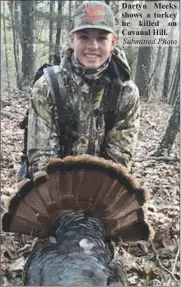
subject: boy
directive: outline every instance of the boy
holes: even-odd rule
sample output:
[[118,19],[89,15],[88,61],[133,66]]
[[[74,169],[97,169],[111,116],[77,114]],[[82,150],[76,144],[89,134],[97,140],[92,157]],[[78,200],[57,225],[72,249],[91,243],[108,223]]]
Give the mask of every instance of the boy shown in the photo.
[[29,110],[28,135],[28,159],[30,164],[29,169],[30,175],[38,170],[42,170],[46,167],[48,160],[52,157],[63,157],[67,155],[72,155],[89,154],[99,156],[120,163],[128,167],[135,147],[139,128],[140,109],[138,88],[130,79],[130,70],[123,51],[116,48],[117,42],[117,37],[115,31],[115,21],[113,13],[108,5],[102,2],[96,1],[87,1],[78,7],[73,18],[73,28],[69,35],[70,48],[66,50],[59,66],[54,67],[61,93],[65,96],[66,123],[65,127],[66,133],[64,143],[61,147],[59,139],[60,135],[56,125],[57,111],[52,99],[50,86],[45,74],[38,80],[33,87]]

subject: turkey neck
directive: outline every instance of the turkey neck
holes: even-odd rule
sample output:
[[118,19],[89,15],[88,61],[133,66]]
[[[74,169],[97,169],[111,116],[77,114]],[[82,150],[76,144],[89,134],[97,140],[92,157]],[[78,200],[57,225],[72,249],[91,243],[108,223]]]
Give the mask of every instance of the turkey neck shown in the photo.
[[110,242],[108,234],[105,225],[99,219],[91,217],[90,215],[84,213],[80,214],[76,214],[64,215],[60,217],[57,217],[52,226],[56,239],[58,248],[63,249],[67,253],[71,253],[75,252],[89,255],[93,256],[97,259],[104,264],[109,264],[112,259],[114,255],[112,244]]

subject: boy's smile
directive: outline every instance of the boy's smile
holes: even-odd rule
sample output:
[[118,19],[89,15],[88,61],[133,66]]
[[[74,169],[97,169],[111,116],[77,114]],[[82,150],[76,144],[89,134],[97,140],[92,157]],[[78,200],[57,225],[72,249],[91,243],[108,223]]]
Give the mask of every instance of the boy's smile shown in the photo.
[[103,65],[110,56],[111,53],[114,49],[117,43],[117,38],[111,33],[104,30],[92,28],[88,29],[84,29],[70,34],[70,40],[71,46],[74,50],[77,60],[84,66],[89,69],[96,69]]

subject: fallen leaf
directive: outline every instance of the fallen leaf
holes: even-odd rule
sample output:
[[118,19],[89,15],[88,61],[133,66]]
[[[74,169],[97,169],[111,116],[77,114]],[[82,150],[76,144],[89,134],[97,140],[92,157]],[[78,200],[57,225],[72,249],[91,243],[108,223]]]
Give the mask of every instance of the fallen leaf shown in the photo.
[[164,278],[164,273],[162,269],[158,267],[154,267],[152,270],[153,273],[161,278]]
[[173,250],[177,249],[177,242],[173,239],[166,239],[168,238],[162,240],[163,246],[171,251],[175,251]]
[[23,256],[21,257],[17,259],[16,259],[14,263],[10,265],[10,271],[18,271],[23,269],[25,263],[25,259]]

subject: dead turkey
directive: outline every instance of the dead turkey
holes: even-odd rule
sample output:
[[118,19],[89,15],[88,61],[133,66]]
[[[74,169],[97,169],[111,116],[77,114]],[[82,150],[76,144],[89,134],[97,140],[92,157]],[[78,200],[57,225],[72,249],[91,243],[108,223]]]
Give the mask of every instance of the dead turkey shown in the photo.
[[147,199],[149,193],[144,189],[139,187],[135,180],[124,167],[109,161],[87,155],[74,157],[70,156],[63,159],[54,159],[49,162],[46,172],[37,172],[32,181],[27,179],[19,184],[19,191],[10,201],[8,212],[2,216],[3,231],[32,235],[39,238],[31,251],[24,269],[24,286],[109,286],[117,283],[121,286],[127,286],[124,268],[121,262],[115,255],[113,246],[121,241],[128,242],[128,241],[147,240],[154,234],[145,219],[145,211],[143,206]]

